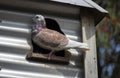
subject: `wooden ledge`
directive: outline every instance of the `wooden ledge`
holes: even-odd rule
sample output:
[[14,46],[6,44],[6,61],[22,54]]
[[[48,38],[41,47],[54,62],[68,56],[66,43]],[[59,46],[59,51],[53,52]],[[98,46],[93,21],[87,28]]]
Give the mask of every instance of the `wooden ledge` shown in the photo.
[[71,55],[69,51],[65,51],[65,56],[64,57],[60,56],[57,56],[53,54],[51,57],[51,59],[48,59],[48,54],[43,54],[34,52],[30,52],[28,53],[26,58],[31,61],[37,61],[41,62],[39,61],[46,62],[57,63],[61,64],[59,63],[64,64],[69,64],[69,62]]

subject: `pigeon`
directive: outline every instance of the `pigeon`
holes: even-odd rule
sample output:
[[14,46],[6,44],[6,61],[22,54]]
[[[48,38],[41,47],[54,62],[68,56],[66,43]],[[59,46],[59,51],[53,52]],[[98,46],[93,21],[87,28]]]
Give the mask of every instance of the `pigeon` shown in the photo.
[[51,50],[51,51],[48,56],[48,59],[51,59],[51,55],[52,56],[54,52],[62,50],[73,49],[79,48],[80,49],[85,50],[83,51],[89,50],[88,45],[85,43],[78,42],[70,39],[64,35],[57,31],[50,29],[49,30],[46,26],[46,22],[44,16],[40,15],[36,15],[33,17],[33,21],[36,23],[34,24],[36,25],[32,26],[32,39],[34,43],[41,47],[45,49]]

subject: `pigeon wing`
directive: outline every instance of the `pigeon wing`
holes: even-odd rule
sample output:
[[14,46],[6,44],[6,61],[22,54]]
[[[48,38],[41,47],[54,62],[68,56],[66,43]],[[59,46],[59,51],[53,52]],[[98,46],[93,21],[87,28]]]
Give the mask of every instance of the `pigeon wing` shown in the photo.
[[64,35],[56,31],[48,29],[43,29],[37,34],[35,40],[36,38],[36,43],[39,44],[39,43],[50,47],[55,48],[57,47],[61,48],[67,45],[68,43],[68,38]]

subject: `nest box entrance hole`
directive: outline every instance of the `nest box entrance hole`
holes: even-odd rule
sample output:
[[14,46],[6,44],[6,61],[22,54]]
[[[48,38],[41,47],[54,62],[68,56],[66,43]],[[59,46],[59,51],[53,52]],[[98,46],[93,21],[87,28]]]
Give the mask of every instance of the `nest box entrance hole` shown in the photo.
[[[30,55],[29,53],[27,57],[30,58],[44,59],[47,60],[47,58],[48,54],[52,51],[50,50],[48,50],[40,47],[33,42],[33,40],[30,41],[32,41],[33,51]],[[56,56],[52,58],[51,57],[51,61],[54,61],[68,63],[69,61],[70,53],[68,51],[62,50],[60,51],[58,51],[53,54],[53,56]],[[54,20],[50,18],[45,18],[47,28],[50,29],[60,32],[61,34],[65,35],[62,31],[59,25],[56,20]],[[45,57],[46,58],[43,57],[44,55]]]

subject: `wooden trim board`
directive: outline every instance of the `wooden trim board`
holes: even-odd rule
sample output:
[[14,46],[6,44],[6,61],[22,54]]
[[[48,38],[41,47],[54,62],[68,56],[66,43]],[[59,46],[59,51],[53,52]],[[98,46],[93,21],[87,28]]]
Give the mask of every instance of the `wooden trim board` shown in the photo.
[[87,8],[83,8],[82,11],[81,16],[82,28],[82,32],[83,42],[88,44],[90,49],[90,50],[86,52],[84,62],[84,68],[85,74],[85,78],[98,78],[97,62],[97,57],[96,48],[96,44],[95,29],[94,16],[91,14],[93,13],[91,13],[87,10],[85,9]]

